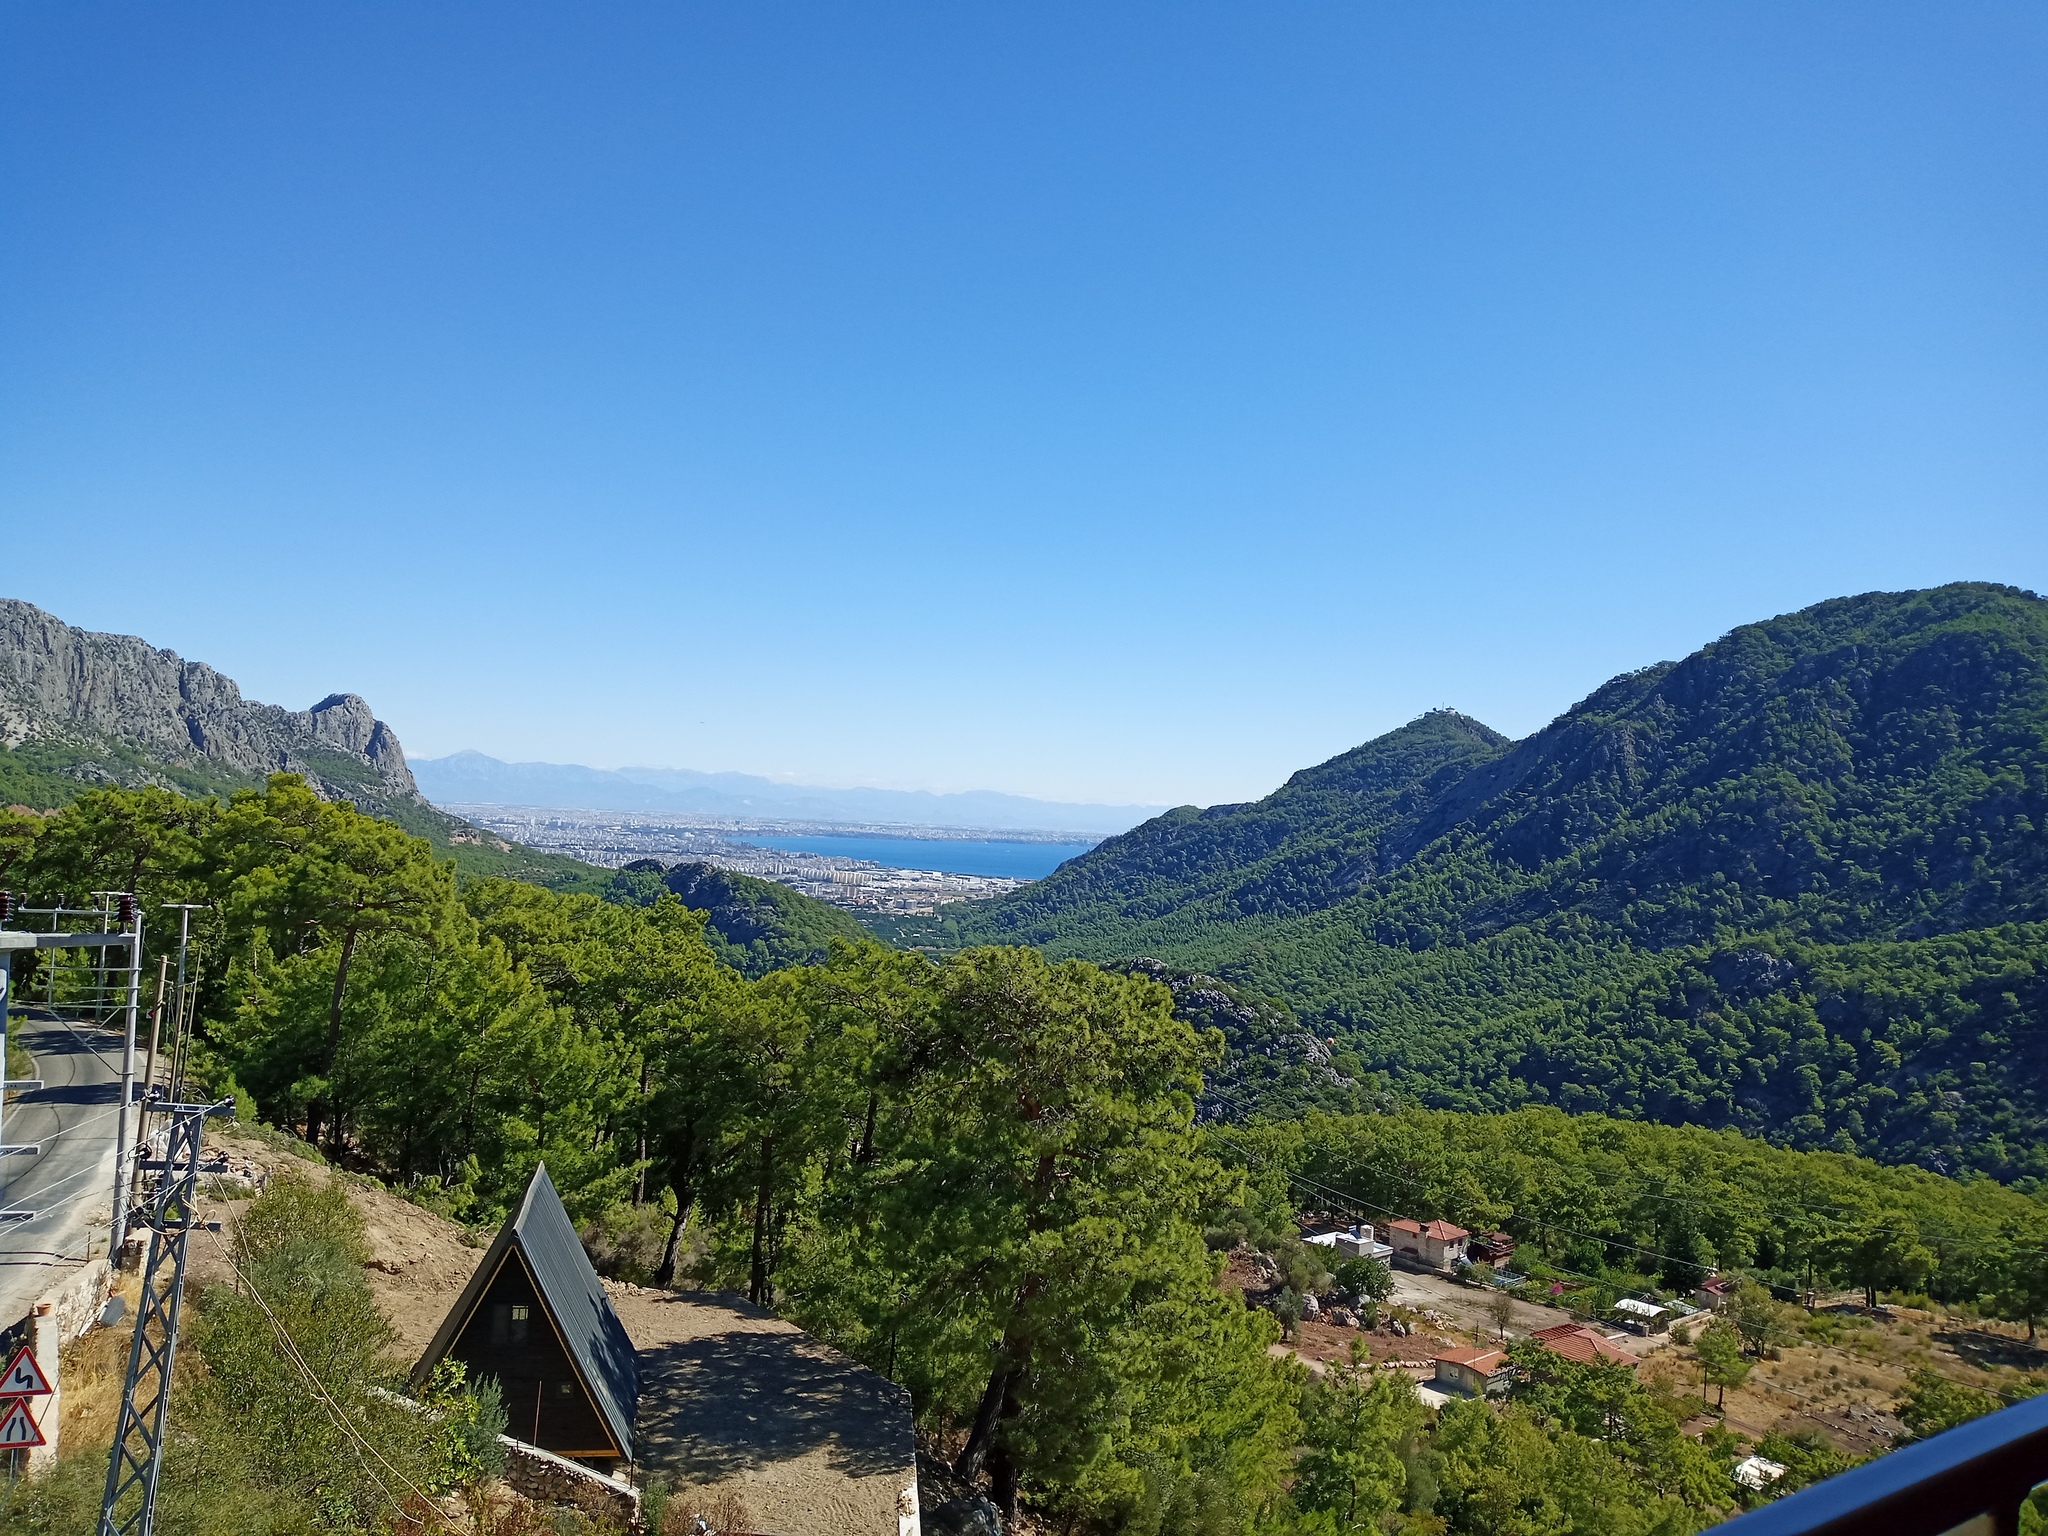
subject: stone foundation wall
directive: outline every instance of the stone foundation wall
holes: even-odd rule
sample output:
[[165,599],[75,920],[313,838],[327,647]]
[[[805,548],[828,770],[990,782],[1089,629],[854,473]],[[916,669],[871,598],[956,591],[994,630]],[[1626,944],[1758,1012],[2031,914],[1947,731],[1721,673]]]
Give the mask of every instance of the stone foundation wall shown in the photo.
[[504,1482],[520,1494],[536,1500],[603,1508],[637,1530],[640,1523],[640,1498],[637,1490],[575,1462],[503,1435],[499,1436],[505,1450]]

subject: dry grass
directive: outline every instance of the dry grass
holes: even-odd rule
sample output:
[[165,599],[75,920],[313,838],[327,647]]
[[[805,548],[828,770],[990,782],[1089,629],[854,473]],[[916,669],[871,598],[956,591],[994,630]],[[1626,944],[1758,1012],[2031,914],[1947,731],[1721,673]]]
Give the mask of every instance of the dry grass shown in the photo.
[[[66,1342],[61,1351],[60,1453],[68,1457],[82,1450],[95,1450],[110,1444],[121,1398],[140,1283],[135,1276],[124,1276],[116,1292],[127,1301],[127,1310],[120,1325],[92,1329],[81,1338]],[[180,1364],[186,1359],[181,1349]]]
[[753,1517],[743,1496],[736,1489],[725,1487],[703,1492],[685,1491],[674,1496],[663,1513],[659,1536],[695,1536],[700,1517],[719,1536],[742,1536],[753,1529]]
[[[1991,1392],[2014,1380],[2018,1370],[2048,1371],[2048,1352],[2028,1349],[2021,1329],[1893,1307],[1888,1316],[1867,1317],[1857,1308],[1820,1313],[1833,1337],[1801,1339],[1754,1363],[1749,1380],[1726,1393],[1726,1426],[1753,1439],[1770,1432],[1817,1427],[1841,1450],[1866,1457],[1889,1449],[1903,1430],[1892,1411],[1915,1369],[1930,1369],[1959,1382]],[[1641,1375],[1691,1393],[1701,1392],[1697,1356],[1689,1346],[1675,1342],[1647,1358]],[[1718,1420],[1704,1417],[1691,1426],[1697,1431]]]

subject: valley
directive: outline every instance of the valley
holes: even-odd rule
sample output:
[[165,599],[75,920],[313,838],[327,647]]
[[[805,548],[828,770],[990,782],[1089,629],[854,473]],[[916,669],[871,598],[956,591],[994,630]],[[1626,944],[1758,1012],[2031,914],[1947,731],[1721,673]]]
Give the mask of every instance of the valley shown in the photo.
[[[190,1082],[238,1105],[256,1141],[320,1167],[379,1217],[360,1250],[338,1239],[314,1279],[274,1229],[269,1298],[314,1330],[327,1285],[359,1311],[343,1359],[390,1454],[444,1481],[445,1519],[488,1529],[489,1476],[426,1442],[375,1393],[377,1340],[416,1334],[432,1303],[406,1293],[408,1208],[434,1229],[436,1299],[461,1269],[459,1233],[494,1230],[544,1163],[589,1256],[626,1286],[723,1291],[895,1383],[915,1409],[922,1483],[1019,1531],[1494,1534],[1503,1500],[1587,1536],[1678,1536],[2048,1388],[2048,1100],[2048,603],[2010,588],[1968,585],[1847,599],[1738,630],[1689,658],[1620,677],[1523,742],[1439,710],[1298,775],[1261,802],[1166,811],[1028,880],[905,870],[819,851],[821,825],[686,813],[429,806],[406,775],[396,737],[359,699],[304,712],[189,705],[194,665],[158,686],[124,640],[34,625],[5,661],[15,808],[0,813],[0,888],[30,899],[127,888],[145,912],[193,903]],[[318,1437],[246,1443],[238,1424],[303,1422],[304,1390],[232,1287],[201,1273],[190,1416],[204,1445],[169,1464],[175,1507],[201,1511],[217,1464],[309,1529],[373,1530],[380,1510],[321,1525]],[[1402,1224],[1492,1246],[1382,1274],[1304,1240],[1348,1223]],[[90,1453],[0,1505],[0,1532],[64,1528],[61,1499],[91,1497]],[[499,1412],[481,1384],[436,1401],[463,1423]],[[56,968],[22,978],[59,1009],[85,979]],[[1538,1337],[1561,1325],[1605,1341],[1588,1364]],[[613,1528],[565,1509],[544,1517],[590,1536]],[[1456,1386],[1477,1359],[1499,1390]],[[271,732],[249,757],[234,722]]]

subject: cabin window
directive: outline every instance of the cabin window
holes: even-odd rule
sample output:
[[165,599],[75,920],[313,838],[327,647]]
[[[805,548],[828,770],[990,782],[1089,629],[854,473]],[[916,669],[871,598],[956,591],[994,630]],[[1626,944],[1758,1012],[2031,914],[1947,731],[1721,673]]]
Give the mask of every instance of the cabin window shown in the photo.
[[491,1320],[491,1343],[495,1345],[522,1345],[527,1342],[530,1316],[530,1305],[517,1303],[498,1303],[493,1306]]

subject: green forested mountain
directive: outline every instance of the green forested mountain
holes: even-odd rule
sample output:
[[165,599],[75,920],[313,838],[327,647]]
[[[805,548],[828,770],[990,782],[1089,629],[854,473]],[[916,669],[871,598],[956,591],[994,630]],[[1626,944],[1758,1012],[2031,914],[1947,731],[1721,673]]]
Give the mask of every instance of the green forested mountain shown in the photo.
[[1691,657],[1616,678],[1536,735],[1516,744],[1458,714],[1439,711],[1309,771],[1257,804],[1177,809],[1107,843],[1011,898],[949,910],[935,935],[944,944],[1025,941],[1064,957],[1152,956],[1282,996],[1392,1088],[1434,1106],[1495,1109],[1533,1102],[1742,1129],[1792,1142],[2038,1180],[2048,1165],[2048,601],[2008,587],[1960,583],[1930,591],[1848,597],[1735,631]]
[[851,914],[779,883],[725,870],[700,862],[684,862],[665,869],[657,860],[643,860],[627,866],[605,886],[585,886],[615,900],[650,906],[665,892],[674,894],[685,907],[706,913],[705,937],[719,960],[752,979],[787,966],[823,963],[834,938],[855,942],[872,940],[869,931]]
[[[181,761],[116,741],[90,744],[34,742],[12,750],[0,745],[0,807],[44,813],[62,810],[93,789],[112,786],[159,787],[184,796],[225,798],[240,790],[260,788],[265,774]],[[467,878],[517,878],[559,888],[582,888],[604,872],[573,858],[511,842],[437,809],[412,793],[394,794],[339,753],[323,760],[324,777],[319,787],[327,797],[357,805],[432,843]],[[354,783],[355,793],[342,793],[336,788]]]
[[[724,963],[702,910],[740,912],[761,890],[700,869],[619,871],[610,900],[514,880],[464,880],[422,840],[283,774],[224,803],[147,790],[89,790],[53,817],[0,812],[0,885],[38,906],[67,890],[134,888],[143,912],[195,901],[187,1080],[435,1210],[488,1227],[542,1162],[620,1277],[740,1289],[904,1386],[930,1442],[955,1450],[954,1475],[1074,1536],[1333,1536],[1339,1532],[1684,1536],[1756,1500],[1731,1477],[1744,1437],[1681,1432],[1707,1404],[1670,1386],[1535,1370],[1504,1406],[1476,1400],[1427,1414],[1404,1373],[1338,1365],[1318,1378],[1274,1353],[1282,1320],[1220,1282],[1221,1250],[1249,1240],[1294,1264],[1300,1208],[1407,1212],[1504,1225],[1525,1241],[1528,1295],[1562,1284],[1596,1316],[1616,1294],[1689,1286],[1710,1263],[1797,1288],[1843,1283],[1940,1297],[2033,1325],[2044,1313],[2040,1200],[1995,1184],[1549,1108],[1480,1117],[1390,1106],[1353,1057],[1308,1033],[1284,1003],[1211,975],[1138,960],[1113,970],[1004,947],[934,957],[834,941],[824,961],[746,977]],[[376,1358],[389,1334],[358,1282],[361,1239],[342,1189],[282,1178],[239,1219],[240,1285],[194,1286],[196,1389],[180,1397],[165,1471],[170,1531],[319,1530],[363,1536],[395,1529],[390,1488],[337,1471],[333,1394],[346,1392],[357,1446],[436,1492],[481,1480],[431,1425],[503,1425],[498,1396],[445,1382],[428,1415],[394,1412]],[[104,1454],[73,1435],[55,1474],[0,1487],[0,1533],[84,1529],[104,1481]],[[89,957],[59,948],[24,953],[22,990],[76,1006],[98,997]],[[1766,1434],[1756,1448],[1796,1469],[1773,1493],[1846,1464],[1825,1442]],[[1986,1390],[1936,1378],[1950,1422],[2032,1389],[2035,1377],[2002,1370]],[[1207,1096],[1247,1092],[1309,1111],[1250,1125],[1197,1122]],[[1755,1342],[1840,1327],[1764,1301]],[[1763,951],[1730,985],[1794,961]],[[318,1386],[300,1372],[309,1339],[328,1365]],[[349,1282],[309,1288],[307,1263]]]

